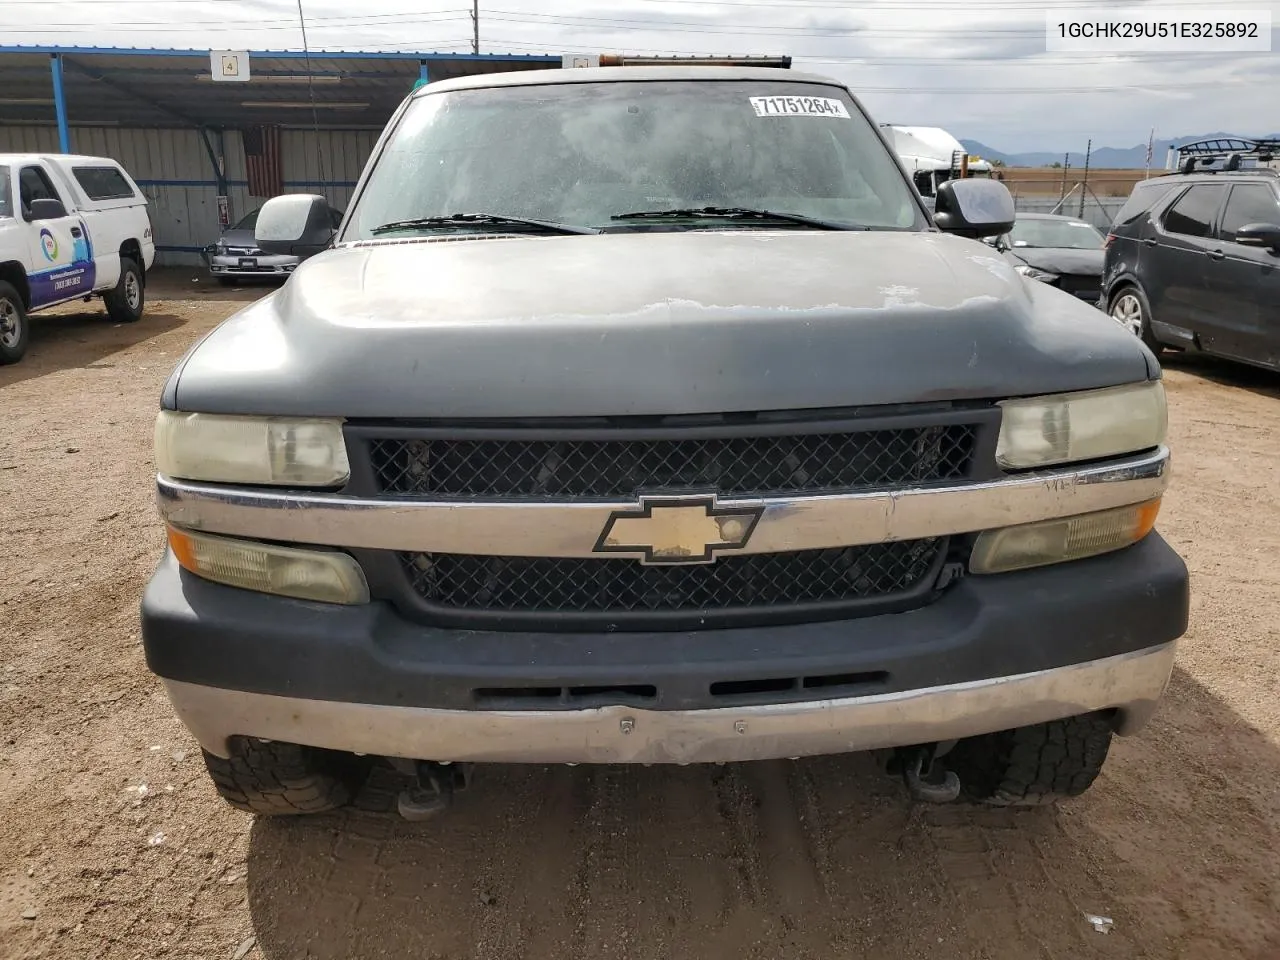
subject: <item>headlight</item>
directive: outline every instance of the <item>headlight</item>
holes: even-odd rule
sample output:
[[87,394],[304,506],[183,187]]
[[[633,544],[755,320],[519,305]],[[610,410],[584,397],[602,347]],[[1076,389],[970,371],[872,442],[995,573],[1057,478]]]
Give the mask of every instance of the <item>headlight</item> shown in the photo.
[[996,453],[997,464],[1006,469],[1022,469],[1111,457],[1157,447],[1164,442],[1167,430],[1167,409],[1163,384],[1159,380],[1082,392],[1003,401],[1001,426]]
[[248,484],[330,487],[345,484],[350,472],[340,420],[253,417],[162,411],[157,418],[155,430],[155,455],[158,472],[175,479]]
[[294,598],[351,605],[369,602],[369,592],[362,570],[353,558],[344,553],[288,547],[189,532],[168,527],[168,542],[180,565],[197,576],[229,586]]
[[976,574],[994,574],[1087,558],[1118,550],[1140,541],[1153,529],[1160,507],[1160,499],[1103,511],[983,532],[976,540],[970,559],[970,572]]
[[1039,269],[1028,264],[1019,264],[1014,267],[1015,271],[1026,277],[1048,283],[1054,282],[1059,279],[1059,275]]

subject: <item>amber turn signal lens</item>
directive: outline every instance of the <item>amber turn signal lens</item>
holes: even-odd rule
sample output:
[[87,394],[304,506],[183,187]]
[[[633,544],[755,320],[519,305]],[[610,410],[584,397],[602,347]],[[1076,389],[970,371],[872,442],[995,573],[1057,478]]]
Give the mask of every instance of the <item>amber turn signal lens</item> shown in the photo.
[[343,604],[368,603],[369,593],[362,569],[351,556],[337,551],[308,550],[190,532],[170,526],[167,531],[169,546],[181,566],[194,575],[228,586],[300,599]]
[[1158,499],[1103,511],[983,532],[977,539],[970,560],[970,571],[975,574],[1002,573],[1092,557],[1124,548],[1140,541],[1153,530],[1162,502]]

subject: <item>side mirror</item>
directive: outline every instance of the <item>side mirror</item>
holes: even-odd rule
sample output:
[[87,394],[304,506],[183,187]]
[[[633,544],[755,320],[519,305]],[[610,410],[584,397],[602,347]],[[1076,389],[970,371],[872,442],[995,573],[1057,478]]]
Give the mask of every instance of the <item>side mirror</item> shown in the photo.
[[1280,226],[1274,224],[1260,223],[1252,223],[1243,226],[1236,231],[1235,242],[1246,246],[1259,247],[1273,251],[1280,251]]
[[36,221],[51,220],[66,217],[67,213],[65,206],[60,200],[50,198],[32,199],[30,206],[30,221]]
[[942,231],[976,239],[999,235],[1012,230],[1016,216],[1012,194],[1002,182],[988,179],[969,178],[949,180],[939,185],[935,205],[934,222]]
[[266,253],[297,256],[304,258],[320,252],[329,246],[335,234],[331,208],[326,198],[320,195],[287,195],[269,199],[260,209],[255,226],[255,244]]

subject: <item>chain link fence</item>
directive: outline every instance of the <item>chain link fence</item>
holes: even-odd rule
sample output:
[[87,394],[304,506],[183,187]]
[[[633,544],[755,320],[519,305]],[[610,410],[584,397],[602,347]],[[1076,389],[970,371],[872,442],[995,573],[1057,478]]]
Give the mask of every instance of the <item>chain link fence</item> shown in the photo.
[[1037,213],[1055,213],[1079,218],[1102,230],[1106,230],[1112,223],[1127,198],[1123,197],[1106,197],[1098,198],[1086,196],[1082,215],[1078,195],[1067,198],[1064,203],[1056,197],[1036,196],[1015,196],[1015,208],[1018,212]]

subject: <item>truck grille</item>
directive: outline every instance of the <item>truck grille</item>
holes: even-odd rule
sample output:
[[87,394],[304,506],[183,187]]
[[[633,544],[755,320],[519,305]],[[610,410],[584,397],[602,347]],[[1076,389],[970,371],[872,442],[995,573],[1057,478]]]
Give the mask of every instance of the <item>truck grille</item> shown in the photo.
[[1096,302],[1101,294],[1101,280],[1100,276],[1066,274],[1061,276],[1057,285],[1063,290],[1088,302]]
[[580,613],[607,616],[661,612],[747,610],[895,598],[931,584],[946,551],[946,540],[937,538],[822,550],[728,556],[708,565],[646,566],[629,559],[517,558],[445,554],[404,553],[400,559],[417,595],[438,610],[540,614]]
[[606,498],[681,487],[714,490],[723,495],[775,495],[879,488],[894,489],[963,478],[969,474],[978,430],[973,423],[843,432],[666,439],[406,439],[372,438],[368,448],[379,492],[405,496]]

